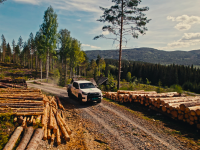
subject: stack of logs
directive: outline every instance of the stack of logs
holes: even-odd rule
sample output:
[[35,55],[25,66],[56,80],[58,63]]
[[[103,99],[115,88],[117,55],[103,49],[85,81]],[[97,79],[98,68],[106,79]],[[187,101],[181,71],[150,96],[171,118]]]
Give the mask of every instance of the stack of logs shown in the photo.
[[200,128],[200,97],[198,96],[192,97],[194,96],[186,96],[182,94],[182,95],[176,92],[160,93],[158,93],[154,91],[146,91],[142,90],[138,91],[131,91],[119,90],[116,92],[105,92],[104,97],[111,99],[115,101],[123,103],[126,102],[131,102],[129,103],[137,102],[141,103],[143,105],[147,106],[151,109],[158,111],[169,116],[169,114],[172,118],[180,120],[187,122],[191,125],[196,125],[199,130]]
[[18,79],[4,78],[5,79],[0,79],[0,88],[27,88],[27,85],[25,80],[23,79]]
[[[65,121],[64,108],[60,101],[58,97],[54,97],[43,95],[39,89],[13,89],[7,88],[5,89],[0,89],[0,113],[1,115],[5,113],[9,114],[14,115],[14,122],[18,122],[21,126],[17,127],[15,131],[4,148],[4,150],[13,149],[14,146],[22,132],[24,130],[23,138],[22,138],[21,142],[16,150],[28,149],[29,150],[36,150],[40,140],[50,140],[53,144],[55,139],[58,146],[61,144],[61,138],[65,138],[65,141],[69,141],[70,139],[69,135],[72,133]],[[37,128],[34,133],[35,126]]]

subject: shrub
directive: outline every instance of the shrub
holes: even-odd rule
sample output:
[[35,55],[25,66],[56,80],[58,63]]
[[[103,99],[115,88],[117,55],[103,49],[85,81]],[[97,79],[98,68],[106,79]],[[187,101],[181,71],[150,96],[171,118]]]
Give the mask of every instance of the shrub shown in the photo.
[[182,93],[182,87],[179,85],[172,85],[170,88],[174,89],[175,92]]

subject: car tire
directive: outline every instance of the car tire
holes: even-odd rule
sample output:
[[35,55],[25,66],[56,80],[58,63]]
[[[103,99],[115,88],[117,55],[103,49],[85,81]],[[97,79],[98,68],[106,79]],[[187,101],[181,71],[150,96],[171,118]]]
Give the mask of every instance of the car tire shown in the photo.
[[72,96],[71,90],[69,88],[68,90],[68,97],[71,98]]
[[82,102],[82,95],[79,94],[78,97],[78,101],[82,104],[85,102]]
[[97,103],[101,103],[101,99],[97,101]]

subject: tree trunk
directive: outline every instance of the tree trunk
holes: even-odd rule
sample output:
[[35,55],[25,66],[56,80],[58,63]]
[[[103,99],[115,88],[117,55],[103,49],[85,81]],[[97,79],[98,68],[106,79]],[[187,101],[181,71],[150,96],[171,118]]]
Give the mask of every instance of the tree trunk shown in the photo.
[[3,150],[12,150],[14,148],[15,144],[17,141],[19,137],[23,130],[23,127],[19,126],[20,127],[17,127],[13,134],[6,145],[5,146]]
[[35,60],[36,58],[35,63],[36,75],[37,77],[37,69],[38,65],[37,54],[36,56]]
[[47,56],[46,69],[46,75],[47,83],[48,83],[49,69],[49,47],[48,49]]
[[[119,91],[120,85],[121,71],[121,64],[122,50],[122,36],[123,32],[122,34],[123,26],[123,16],[121,16],[121,20],[120,35],[120,42],[119,55],[119,59],[118,74],[118,83],[117,88]],[[123,15],[123,4],[124,4],[123,0],[122,0],[122,4],[121,9]]]
[[42,58],[41,60],[41,83],[42,81]]
[[67,82],[66,84],[67,80],[67,61],[65,59],[65,76],[64,80],[65,82],[64,86],[66,86]]
[[38,146],[40,144],[40,140],[41,141],[44,134],[44,133],[43,129],[39,128],[37,128],[29,144],[30,145],[28,145],[26,150],[36,150]]
[[[31,53],[31,72],[32,70],[33,65],[33,61],[32,58],[33,60],[32,52]],[[30,50],[32,51],[32,49]]]
[[30,140],[34,130],[34,128],[30,126],[31,127],[27,127],[24,132],[24,135],[19,145],[16,150],[25,150],[26,147],[29,141]]

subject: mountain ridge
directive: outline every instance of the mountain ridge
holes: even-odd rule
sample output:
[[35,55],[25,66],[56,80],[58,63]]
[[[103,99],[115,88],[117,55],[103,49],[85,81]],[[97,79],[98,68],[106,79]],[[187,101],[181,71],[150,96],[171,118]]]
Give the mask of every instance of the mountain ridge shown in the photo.
[[[149,48],[143,47],[143,48],[123,49],[122,52],[122,58],[123,60],[134,61],[139,61],[157,64],[159,63],[160,64],[166,65],[170,64],[187,65],[200,65],[200,50],[182,51],[183,50],[170,51],[158,50],[153,48]],[[89,60],[96,59],[98,55],[105,59],[118,59],[119,57],[119,50],[89,50],[85,52]]]

